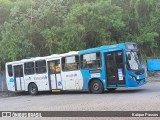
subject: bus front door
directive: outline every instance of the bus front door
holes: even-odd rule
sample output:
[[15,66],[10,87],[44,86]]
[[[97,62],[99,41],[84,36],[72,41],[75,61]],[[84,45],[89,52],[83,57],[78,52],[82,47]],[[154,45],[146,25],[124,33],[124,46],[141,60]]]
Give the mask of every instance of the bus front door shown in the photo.
[[105,61],[106,69],[106,73],[107,87],[112,87],[125,86],[124,68],[124,64],[123,64],[124,62],[123,51],[116,51],[112,52],[109,52],[105,53]]
[[50,88],[51,90],[56,89],[62,89],[62,82],[61,73],[60,60],[51,60],[53,61],[48,61],[48,64],[49,68],[48,66],[49,70],[49,78]]
[[14,67],[14,72],[15,86],[15,90],[17,91],[21,91],[25,90],[24,76],[23,73],[23,65],[17,65],[15,66]]

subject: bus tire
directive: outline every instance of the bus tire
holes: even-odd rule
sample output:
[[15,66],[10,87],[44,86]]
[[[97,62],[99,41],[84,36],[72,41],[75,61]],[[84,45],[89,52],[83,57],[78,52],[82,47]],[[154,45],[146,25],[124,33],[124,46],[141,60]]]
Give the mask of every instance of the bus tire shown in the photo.
[[101,94],[104,90],[102,82],[100,80],[94,79],[96,80],[92,80],[90,84],[90,89],[91,93],[96,94]]
[[29,94],[32,95],[37,95],[38,93],[38,89],[36,84],[35,83],[31,83],[28,88]]
[[108,91],[111,92],[115,91],[117,89],[115,88],[107,88]]

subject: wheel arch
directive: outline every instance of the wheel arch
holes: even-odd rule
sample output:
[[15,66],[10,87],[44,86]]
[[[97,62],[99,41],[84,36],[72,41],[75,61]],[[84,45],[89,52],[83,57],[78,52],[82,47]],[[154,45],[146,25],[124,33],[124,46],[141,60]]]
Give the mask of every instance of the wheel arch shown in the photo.
[[90,91],[91,88],[90,87],[91,82],[94,80],[99,80],[102,84],[104,90],[104,84],[100,78],[91,78],[88,83],[88,90]]
[[35,84],[37,87],[38,90],[38,87],[36,83],[35,82],[31,82],[28,84],[27,91],[29,91],[29,87],[31,84]]

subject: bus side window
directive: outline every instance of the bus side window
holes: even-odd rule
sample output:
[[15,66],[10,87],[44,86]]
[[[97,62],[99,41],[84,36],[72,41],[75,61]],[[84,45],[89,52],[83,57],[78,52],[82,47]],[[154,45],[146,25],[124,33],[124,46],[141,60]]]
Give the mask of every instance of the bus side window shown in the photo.
[[22,65],[18,65],[14,67],[15,72],[14,70],[15,74],[14,72],[15,77],[23,77],[23,66]]
[[62,70],[65,71],[67,70],[67,68],[65,64],[65,58],[63,57],[61,61],[62,63]]
[[26,62],[28,63],[24,63],[24,71],[25,75],[31,75],[35,73],[34,64],[34,62]]
[[13,75],[12,65],[7,65],[7,66],[9,77],[12,77]]
[[56,73],[60,73],[61,70],[60,61],[56,61],[55,67],[55,71]]
[[36,71],[37,74],[46,73],[46,61],[44,60],[40,61],[36,61],[35,63]]
[[62,70],[65,71],[69,71],[78,70],[79,68],[79,56],[77,55],[75,56],[71,56],[62,58]]
[[97,67],[101,67],[101,56],[99,51],[97,54],[96,52],[96,63]]
[[96,52],[98,53],[91,53],[85,54],[80,56],[81,66],[82,69],[93,68],[97,68],[101,67],[101,59],[100,52]]
[[50,64],[50,73],[54,74],[55,72],[55,64],[56,63],[52,62]]

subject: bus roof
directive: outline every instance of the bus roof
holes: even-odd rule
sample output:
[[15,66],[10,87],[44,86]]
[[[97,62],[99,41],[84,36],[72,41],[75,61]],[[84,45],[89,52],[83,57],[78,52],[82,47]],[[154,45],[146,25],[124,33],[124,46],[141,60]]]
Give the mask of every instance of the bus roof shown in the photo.
[[123,48],[119,46],[124,46],[124,43],[119,43],[121,44],[108,45],[104,45],[99,47],[86,49],[87,50],[82,50],[78,53],[82,54],[86,53],[89,52],[87,53],[97,51],[103,50],[107,49],[105,50],[110,49],[114,49],[120,47],[118,48]]
[[82,54],[93,52],[99,51],[102,50],[117,49],[124,49],[126,44],[137,44],[133,42],[125,42],[127,43],[122,43],[111,45],[106,45],[94,48],[90,48],[85,50],[75,51],[71,51],[67,53],[59,54],[53,54],[49,56],[39,57],[35,57],[27,59],[23,59],[18,61],[8,62],[5,64],[17,64],[27,62],[42,60],[55,58],[59,58],[67,56]]
[[78,51],[71,51],[71,52],[60,54],[53,54],[49,56],[39,57],[33,57],[32,59],[32,57],[28,59],[24,59],[16,61],[10,62],[5,63],[7,64],[17,64],[21,63],[34,61],[43,60],[55,58],[60,58],[65,56],[78,55]]
[[78,55],[78,52],[80,51],[71,51],[67,53],[60,54],[61,57],[74,55]]
[[122,43],[110,45],[104,45],[99,47],[93,48],[91,48],[84,50],[79,51],[80,54],[83,54],[87,53],[94,52],[102,50],[116,49],[124,49],[126,44],[137,44],[133,42],[125,42],[127,43]]

